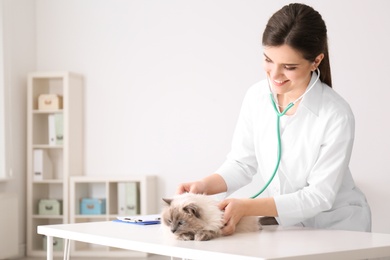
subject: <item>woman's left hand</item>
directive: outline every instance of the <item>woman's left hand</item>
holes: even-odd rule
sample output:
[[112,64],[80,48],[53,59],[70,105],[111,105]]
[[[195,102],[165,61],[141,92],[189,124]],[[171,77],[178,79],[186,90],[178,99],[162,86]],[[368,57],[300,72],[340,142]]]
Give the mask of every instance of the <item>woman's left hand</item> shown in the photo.
[[245,214],[246,205],[243,199],[238,199],[228,198],[230,199],[226,199],[219,203],[219,208],[224,211],[224,221],[225,225],[221,230],[223,235],[230,235],[234,233],[236,228],[237,223],[238,223]]

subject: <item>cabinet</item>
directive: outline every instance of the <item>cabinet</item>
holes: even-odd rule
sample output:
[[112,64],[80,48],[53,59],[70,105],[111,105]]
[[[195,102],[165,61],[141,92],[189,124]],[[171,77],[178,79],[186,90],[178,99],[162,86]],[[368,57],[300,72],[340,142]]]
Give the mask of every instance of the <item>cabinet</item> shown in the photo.
[[[45,256],[44,245],[44,238],[36,232],[38,225],[69,223],[69,176],[83,175],[83,157],[84,153],[83,146],[83,79],[81,75],[68,72],[36,72],[28,74],[27,109],[27,233],[27,256]],[[61,208],[57,213],[45,215],[39,213],[39,204],[40,200],[57,200],[61,202]],[[62,100],[54,107],[48,106],[46,110],[39,106],[39,98],[43,95],[48,95],[58,97]],[[59,142],[51,140],[54,133]],[[57,252],[59,257],[63,252]],[[54,117],[57,122],[51,121]]]
[[[136,184],[139,207],[138,214],[144,215],[151,214],[156,214],[158,209],[156,201],[156,176],[111,176],[107,177],[95,176],[86,176],[72,177],[70,178],[70,223],[76,223],[98,221],[109,221],[115,219],[119,214],[120,210],[120,206],[118,202],[123,193],[119,192],[120,186],[124,184]],[[71,255],[82,257],[88,256],[89,257],[142,257],[147,254],[140,252],[135,252],[108,247],[95,245],[81,242],[72,241],[71,248]],[[81,214],[82,202],[83,198],[105,200],[105,210],[98,214]]]

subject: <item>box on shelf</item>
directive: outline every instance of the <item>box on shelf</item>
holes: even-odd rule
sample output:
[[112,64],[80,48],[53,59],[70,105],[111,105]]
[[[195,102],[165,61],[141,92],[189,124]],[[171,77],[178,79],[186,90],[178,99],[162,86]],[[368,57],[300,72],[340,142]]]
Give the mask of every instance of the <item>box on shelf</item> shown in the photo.
[[[53,251],[63,251],[64,247],[63,248],[64,243],[63,245],[63,239],[55,237],[53,237]],[[46,251],[47,249],[47,237],[45,236],[43,236],[43,250]]]
[[61,200],[53,199],[41,199],[39,202],[38,210],[38,214],[41,215],[62,215],[62,202]]
[[80,214],[83,215],[96,215],[105,214],[106,212],[106,199],[88,198],[83,198],[81,199],[80,208]]
[[58,95],[52,94],[40,94],[38,100],[38,109],[41,110],[57,110],[62,109],[62,97]]

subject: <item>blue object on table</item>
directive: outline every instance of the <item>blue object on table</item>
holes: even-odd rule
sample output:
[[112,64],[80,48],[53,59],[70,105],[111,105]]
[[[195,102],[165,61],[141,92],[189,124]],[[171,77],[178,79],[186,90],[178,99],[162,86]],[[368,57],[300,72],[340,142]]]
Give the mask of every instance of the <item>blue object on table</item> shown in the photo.
[[143,216],[118,216],[117,219],[113,220],[114,222],[118,222],[134,224],[143,225],[148,225],[159,224],[161,223],[161,219],[159,215],[145,215]]

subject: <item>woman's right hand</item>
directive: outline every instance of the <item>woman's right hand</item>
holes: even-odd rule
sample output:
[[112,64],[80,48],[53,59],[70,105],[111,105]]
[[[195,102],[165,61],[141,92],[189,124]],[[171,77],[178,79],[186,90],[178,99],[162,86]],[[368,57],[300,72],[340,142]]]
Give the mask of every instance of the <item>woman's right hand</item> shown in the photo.
[[211,195],[227,191],[227,186],[223,178],[218,174],[213,174],[211,175],[206,177],[198,181],[193,182],[183,183],[179,185],[176,191],[176,194],[180,194],[188,192],[188,193],[192,193],[201,194]]

